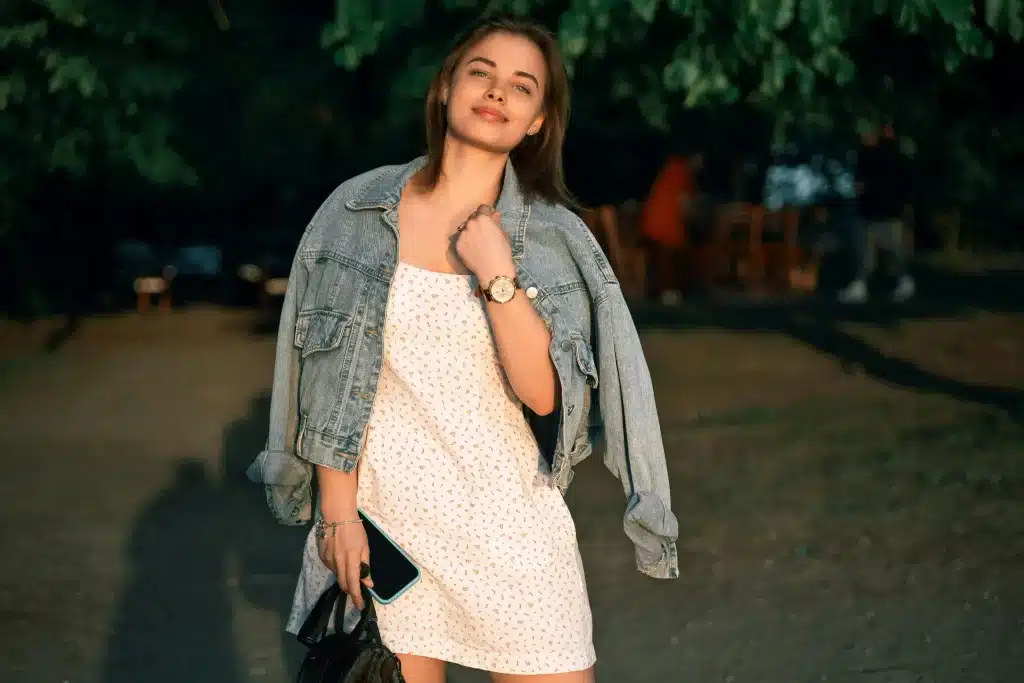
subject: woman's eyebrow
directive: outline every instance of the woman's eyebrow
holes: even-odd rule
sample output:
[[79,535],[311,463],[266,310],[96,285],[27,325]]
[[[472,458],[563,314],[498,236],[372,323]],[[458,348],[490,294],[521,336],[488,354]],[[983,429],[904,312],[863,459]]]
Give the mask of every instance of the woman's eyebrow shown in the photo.
[[[497,64],[493,60],[480,56],[475,56],[467,61],[467,65],[475,62],[479,62],[487,65],[493,68],[497,68]],[[536,76],[528,72],[520,71],[515,71],[514,75],[528,79],[534,82],[537,87],[539,87],[539,82]]]

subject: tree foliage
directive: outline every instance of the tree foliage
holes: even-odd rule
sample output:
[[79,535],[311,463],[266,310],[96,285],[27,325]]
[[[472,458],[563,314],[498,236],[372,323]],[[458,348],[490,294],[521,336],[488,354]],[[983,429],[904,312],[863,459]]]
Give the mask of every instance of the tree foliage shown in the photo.
[[[454,29],[485,12],[532,16],[555,28],[574,79],[573,135],[587,135],[591,145],[615,141],[622,131],[652,130],[708,138],[707,125],[692,129],[693,121],[710,121],[734,152],[744,137],[754,148],[808,134],[851,141],[859,131],[888,120],[895,123],[909,152],[926,161],[937,174],[928,187],[940,203],[976,202],[998,195],[996,168],[1024,152],[1024,130],[1019,117],[1020,98],[999,93],[1015,75],[1014,62],[1024,63],[1024,0],[443,0],[429,4],[413,0],[337,0],[334,19],[323,29],[322,40],[342,68],[356,70],[385,61],[393,78],[390,112],[414,112],[437,63],[451,44]],[[1002,49],[1003,58],[995,67],[991,58]]]
[[[810,115],[826,122],[838,116],[877,116],[882,100],[915,90],[923,74],[954,74],[978,60],[992,56],[993,39],[1004,35],[1017,42],[1024,36],[1024,0],[643,0],[570,0],[564,3],[541,0],[443,0],[444,10],[467,18],[483,11],[542,16],[557,26],[558,37],[573,71],[595,70],[602,75],[608,100],[636,101],[649,124],[664,129],[675,109],[743,103],[778,115],[779,120]],[[336,62],[348,69],[358,68],[367,58],[407,42],[409,29],[421,27],[429,12],[421,0],[380,3],[369,0],[337,0],[335,19],[323,30],[323,43],[335,52]],[[398,97],[421,92],[431,71],[422,67],[427,47],[410,53]],[[889,52],[890,63],[858,68],[860,60],[880,50]],[[918,68],[912,73],[899,65],[908,50]],[[415,33],[421,45],[425,32]]]
[[[576,88],[581,109],[615,106],[635,107],[648,125],[664,129],[678,110],[734,104],[767,112],[776,121],[848,122],[917,107],[926,115],[937,97],[936,81],[968,70],[992,53],[994,41],[1024,37],[1024,0],[434,0],[336,0],[333,17],[325,15],[319,42],[345,71],[376,73],[369,86],[384,91],[378,128],[392,131],[420,118],[419,100],[456,27],[483,12],[531,15],[555,27],[576,80],[590,87]],[[244,7],[198,2],[189,10],[156,0],[6,0],[0,3],[0,54],[11,68],[0,76],[0,139],[14,163],[0,164],[0,177],[7,184],[58,170],[81,176],[92,166],[124,166],[156,185],[196,183],[195,164],[187,163],[178,134],[183,123],[173,106],[188,89],[200,90],[218,74],[194,58],[200,39],[210,39],[196,27],[225,29],[250,21],[250,36],[274,31],[291,10],[262,1]],[[236,65],[232,73],[251,87],[234,93],[266,116],[290,102],[287,89],[325,88],[327,75],[309,52],[301,69],[285,48],[268,41],[269,58],[288,63],[254,73],[251,65]],[[318,115],[344,116],[343,108],[334,103]],[[314,46],[313,34],[297,40]]]
[[93,164],[127,165],[153,183],[194,183],[195,173],[176,150],[173,119],[168,115],[167,105],[182,88],[187,75],[175,60],[188,44],[179,22],[163,3],[108,0],[101,3],[78,0],[36,0],[32,2],[7,2],[2,7],[4,24],[0,28],[0,53],[11,69],[0,78],[0,138],[4,147],[21,163],[0,165],[3,183],[57,170],[81,177]]
[[[387,0],[316,0],[295,4],[264,0],[177,3],[155,0],[0,0],[0,149],[0,280],[19,257],[55,240],[87,246],[77,225],[93,219],[90,240],[111,242],[119,220],[138,229],[218,236],[230,226],[273,222],[270,212],[303,213],[289,204],[308,194],[321,199],[325,186],[374,164],[403,158],[422,137],[422,97],[428,82],[459,30],[483,12],[528,15],[556,29],[574,79],[573,116],[568,144],[591,154],[596,148],[616,172],[597,171],[585,183],[620,185],[640,167],[638,147],[656,148],[657,137],[709,119],[733,148],[810,124],[850,135],[860,125],[890,117],[912,136],[930,165],[951,164],[972,174],[973,182],[954,184],[965,200],[994,193],[997,163],[1024,152],[1019,91],[1010,84],[1023,57],[1024,0]],[[124,195],[141,197],[143,220]],[[19,266],[17,278],[36,277],[34,270]]]

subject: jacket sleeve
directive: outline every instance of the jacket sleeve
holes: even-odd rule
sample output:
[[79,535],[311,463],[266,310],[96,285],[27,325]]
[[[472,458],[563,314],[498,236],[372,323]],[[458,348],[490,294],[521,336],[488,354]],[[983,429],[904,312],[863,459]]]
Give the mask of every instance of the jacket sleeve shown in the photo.
[[677,578],[679,573],[677,552],[678,522],[671,510],[670,486],[664,449],[651,378],[639,337],[618,282],[607,282],[597,308],[597,352],[601,387],[598,393],[604,432],[604,464],[622,483],[627,499],[623,530],[635,545],[637,567],[642,573],[655,578]]
[[311,518],[312,504],[312,466],[297,455],[297,439],[300,427],[300,417],[298,401],[298,387],[300,368],[300,357],[294,341],[298,309],[307,285],[308,273],[298,256],[310,231],[306,231],[293,259],[279,323],[271,400],[268,438],[264,449],[247,470],[248,479],[264,484],[268,504],[278,521],[285,524],[297,525],[305,523]]

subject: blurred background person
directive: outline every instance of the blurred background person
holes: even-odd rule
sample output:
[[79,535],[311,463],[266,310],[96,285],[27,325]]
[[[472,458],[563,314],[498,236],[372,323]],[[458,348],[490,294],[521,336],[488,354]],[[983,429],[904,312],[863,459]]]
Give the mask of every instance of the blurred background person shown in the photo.
[[876,269],[875,250],[885,252],[889,274],[896,278],[896,285],[890,294],[893,301],[902,303],[915,295],[915,281],[909,273],[904,219],[903,215],[906,197],[906,165],[892,126],[887,124],[862,135],[856,163],[856,179],[858,218],[852,224],[851,246],[855,269],[854,279],[838,293],[840,301],[846,303],[865,303],[869,297],[868,281]]
[[697,196],[696,174],[704,167],[703,154],[697,153],[686,156],[680,153],[673,153],[668,158],[656,177],[641,214],[640,226],[642,235],[651,246],[654,286],[663,304],[674,305],[681,301],[679,268],[682,262],[683,251],[687,245],[687,223],[694,213]]

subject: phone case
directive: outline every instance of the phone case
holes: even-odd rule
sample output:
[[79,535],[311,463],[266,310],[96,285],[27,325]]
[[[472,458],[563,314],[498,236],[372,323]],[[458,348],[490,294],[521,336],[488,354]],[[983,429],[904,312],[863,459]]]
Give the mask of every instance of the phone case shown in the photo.
[[403,595],[419,581],[421,574],[418,566],[392,538],[372,520],[373,519],[358,507],[357,510],[363,517],[366,522],[370,524],[386,539],[396,548],[399,552],[415,569],[415,578],[411,581],[401,590],[394,595],[391,599],[387,600],[382,599],[372,588],[366,588],[372,597],[380,604],[388,605],[395,601]]

